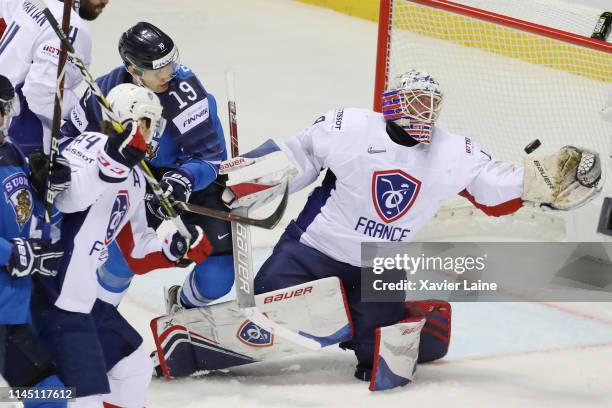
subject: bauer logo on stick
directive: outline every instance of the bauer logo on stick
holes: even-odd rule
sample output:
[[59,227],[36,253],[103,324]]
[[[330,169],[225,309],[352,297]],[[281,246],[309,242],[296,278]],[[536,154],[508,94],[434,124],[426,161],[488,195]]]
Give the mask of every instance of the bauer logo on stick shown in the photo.
[[411,207],[414,203],[420,190],[421,182],[413,177],[400,170],[374,171],[372,182],[372,195],[374,204],[376,211],[382,220],[386,223],[390,223],[402,217]]

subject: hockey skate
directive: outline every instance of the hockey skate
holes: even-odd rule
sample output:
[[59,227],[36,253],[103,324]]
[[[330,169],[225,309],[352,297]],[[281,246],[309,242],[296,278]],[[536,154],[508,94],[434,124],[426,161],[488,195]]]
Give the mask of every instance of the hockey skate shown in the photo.
[[169,289],[164,288],[164,296],[165,300],[166,312],[168,315],[176,313],[184,309],[184,307],[181,302],[180,298],[180,294],[181,286],[179,285],[174,285],[168,288]]

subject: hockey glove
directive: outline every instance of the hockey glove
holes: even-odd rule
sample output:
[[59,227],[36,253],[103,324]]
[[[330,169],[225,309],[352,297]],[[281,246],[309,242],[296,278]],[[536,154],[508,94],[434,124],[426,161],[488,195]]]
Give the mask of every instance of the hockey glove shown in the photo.
[[194,225],[187,225],[187,229],[191,235],[191,239],[188,244],[185,238],[177,231],[171,232],[165,238],[162,247],[162,252],[166,258],[179,267],[186,267],[194,263],[198,264],[202,262],[209,256],[213,249],[211,244],[201,227]]
[[56,194],[66,190],[70,187],[71,181],[71,171],[67,159],[60,155],[56,156],[51,175],[48,174],[49,158],[42,150],[36,150],[29,154],[28,160],[31,172],[29,180],[32,187],[41,201],[46,201],[45,193],[46,189],[47,177],[50,177],[50,189]]
[[105,181],[113,183],[122,182],[127,178],[130,171],[135,165],[145,158],[147,146],[147,144],[136,121],[127,124],[124,131],[119,134],[113,131],[108,137],[104,150],[99,152],[97,159],[100,173],[100,178]]
[[525,156],[524,161],[524,182],[522,199],[538,205],[558,210],[569,210],[580,207],[592,200],[600,193],[604,183],[600,157],[598,153],[587,149],[570,146],[565,146],[559,152],[545,156]]
[[[164,196],[176,201],[187,202],[192,192],[192,179],[186,172],[179,170],[173,170],[165,173],[160,182],[160,187],[162,188]],[[161,220],[165,220],[169,219],[168,215],[165,213],[157,196],[153,195],[147,195],[147,210],[156,217]]]
[[46,241],[37,239],[30,239],[16,238],[12,240],[13,246],[11,256],[7,265],[7,269],[12,278],[22,278],[37,273],[46,276],[56,276],[58,271],[63,254],[63,251],[59,243],[51,244]]

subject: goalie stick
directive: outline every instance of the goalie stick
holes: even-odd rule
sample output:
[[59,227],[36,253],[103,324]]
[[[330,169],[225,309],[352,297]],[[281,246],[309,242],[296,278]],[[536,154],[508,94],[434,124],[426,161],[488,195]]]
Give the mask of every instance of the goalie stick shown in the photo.
[[[321,348],[321,344],[316,341],[301,335],[269,319],[260,311],[255,302],[254,287],[254,279],[250,233],[248,226],[236,221],[231,222],[232,233],[234,268],[235,278],[236,300],[241,313],[253,323],[271,333],[276,334],[299,345],[312,350],[317,350]],[[228,105],[229,123],[232,157],[234,158],[239,154],[235,98],[234,93],[234,80],[232,70],[227,70],[225,74]],[[236,209],[231,212],[237,216],[247,217],[247,209]]]
[[[74,65],[78,68],[91,91],[100,104],[104,112],[110,119],[114,129],[119,133],[124,131],[122,124],[118,121],[107,100],[93,77],[86,67],[82,59],[78,56],[74,47],[67,37],[65,33],[60,27],[57,21],[47,6],[40,0],[30,0],[34,5],[42,11],[54,31],[67,51],[68,55],[73,58]],[[191,241],[191,236],[186,227],[167,197],[163,193],[163,191],[144,159],[138,164],[143,171],[150,186],[160,202],[162,207],[169,217],[181,235],[186,239],[188,243]]]
[[[61,42],[60,47],[60,51],[58,63],[54,109],[48,169],[46,184],[45,199],[45,208],[44,217],[47,224],[51,223],[51,219],[55,194],[51,189],[51,176],[53,169],[55,160],[59,152],[60,129],[62,117],[65,72],[66,72],[67,51],[65,45]],[[62,23],[63,32],[69,32],[70,28],[70,20],[73,0],[64,0]]]
[[215,218],[232,222],[239,222],[239,223],[265,229],[273,229],[281,219],[285,211],[288,201],[288,186],[285,184],[285,189],[280,203],[274,212],[268,217],[261,219],[249,218],[251,217],[240,215],[235,212],[227,212],[209,208],[190,203],[176,201],[172,204],[178,208],[187,211],[208,216]]

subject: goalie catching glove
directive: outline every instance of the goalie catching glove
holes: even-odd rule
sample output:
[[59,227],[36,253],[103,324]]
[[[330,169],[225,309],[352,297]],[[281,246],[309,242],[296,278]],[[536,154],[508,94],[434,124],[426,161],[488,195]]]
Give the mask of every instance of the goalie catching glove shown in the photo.
[[542,156],[528,156],[524,158],[524,187],[522,199],[533,203],[537,205],[549,207],[558,210],[569,210],[580,207],[595,198],[602,189],[604,181],[602,175],[601,159],[597,152],[572,146],[564,146],[560,151],[550,155]]
[[219,172],[228,176],[227,186],[222,195],[222,200],[229,209],[241,208],[256,209],[270,202],[284,193],[285,181],[289,181],[297,174],[297,170],[290,160],[274,141],[270,139],[257,148],[238,157],[221,163]]
[[212,245],[203,231],[201,227],[194,225],[186,225],[187,229],[191,236],[189,243],[178,231],[174,231],[167,234],[163,242],[162,248],[162,252],[166,258],[179,267],[186,267],[194,263],[198,264],[202,262],[209,256],[212,251]]

